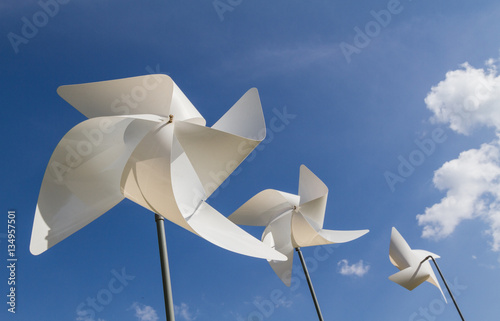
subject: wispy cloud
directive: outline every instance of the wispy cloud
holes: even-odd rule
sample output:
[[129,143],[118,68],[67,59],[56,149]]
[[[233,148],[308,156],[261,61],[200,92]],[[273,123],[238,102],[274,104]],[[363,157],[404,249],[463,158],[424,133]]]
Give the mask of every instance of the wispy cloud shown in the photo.
[[462,221],[478,218],[490,225],[486,232],[492,237],[491,248],[495,251],[500,251],[500,78],[497,74],[496,61],[491,58],[486,64],[485,69],[476,69],[466,63],[462,65],[460,69],[448,72],[445,79],[436,86],[432,88],[425,100],[427,106],[434,114],[432,121],[448,124],[452,130],[465,135],[470,135],[474,129],[483,126],[495,128],[498,137],[491,142],[482,144],[479,149],[472,149],[462,152],[457,158],[445,163],[434,173],[433,182],[436,188],[442,191],[446,191],[446,196],[438,203],[425,209],[424,214],[417,215],[418,224],[424,227],[422,237],[438,239],[449,236]]
[[135,303],[132,304],[131,308],[135,310],[135,315],[139,321],[156,321],[159,319],[155,310],[150,306],[149,306],[135,302]]
[[305,45],[290,47],[270,48],[268,47],[259,49],[254,52],[254,58],[256,61],[261,63],[270,62],[274,63],[285,60],[290,64],[289,68],[299,68],[306,67],[312,63],[325,60],[326,59],[332,59],[338,52],[338,47],[331,44],[322,44],[318,45]]
[[195,320],[198,316],[198,310],[195,314],[191,311],[189,306],[185,303],[181,303],[180,305],[174,305],[174,311],[175,315],[187,321],[191,321]]
[[225,58],[220,68],[228,72],[240,72],[243,70],[252,70],[255,76],[262,76],[262,73],[269,74],[275,74],[286,73],[307,68],[316,63],[323,63],[326,61],[333,61],[341,55],[337,44],[333,43],[321,44],[307,44],[298,44],[277,46],[269,45],[251,50],[250,52],[239,53],[233,57]]
[[364,263],[362,259],[358,262],[350,265],[347,259],[342,260],[338,262],[339,269],[339,273],[346,276],[353,276],[362,277],[369,271],[370,267],[369,265],[365,264]]

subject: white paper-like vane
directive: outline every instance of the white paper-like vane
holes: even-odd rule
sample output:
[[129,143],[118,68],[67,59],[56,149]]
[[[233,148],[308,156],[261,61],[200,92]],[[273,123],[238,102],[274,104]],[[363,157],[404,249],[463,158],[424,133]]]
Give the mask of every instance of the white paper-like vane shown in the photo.
[[391,233],[389,257],[392,264],[401,271],[390,276],[389,279],[411,291],[412,290],[425,281],[426,281],[436,286],[440,291],[446,303],[447,302],[443,292],[439,284],[429,261],[421,262],[430,255],[434,258],[439,258],[439,256],[430,252],[422,250],[412,250],[408,244],[394,226]]
[[298,195],[291,194],[271,189],[260,192],[235,211],[229,218],[233,222],[240,225],[266,226],[262,236],[262,241],[287,256],[288,260],[284,262],[269,260],[271,266],[275,272],[286,285],[290,287],[294,248],[348,242],[358,238],[367,233],[370,230],[343,231],[323,229],[328,191],[327,186],[303,164],[300,168],[299,187]]
[[30,250],[35,255],[43,252],[91,222],[119,203],[125,197],[162,216],[180,226],[225,249],[246,255],[275,260],[286,260],[285,256],[259,241],[233,223],[209,205],[205,201],[265,137],[265,125],[257,89],[250,89],[213,127],[205,127],[205,120],[173,81],[167,75],[149,75],[145,76],[58,87],[59,95],[90,119],[75,126],[64,136],[55,149],[48,165],[43,179],[34,220]]

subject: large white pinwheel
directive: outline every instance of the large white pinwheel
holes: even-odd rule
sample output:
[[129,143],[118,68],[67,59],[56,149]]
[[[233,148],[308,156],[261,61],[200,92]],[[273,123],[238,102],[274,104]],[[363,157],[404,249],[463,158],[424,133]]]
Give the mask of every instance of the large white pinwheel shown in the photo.
[[439,284],[429,261],[421,262],[425,259],[430,256],[434,258],[439,258],[439,256],[430,252],[423,250],[412,250],[408,244],[394,226],[391,233],[389,257],[392,264],[397,267],[400,271],[390,276],[389,279],[411,291],[412,290],[425,281],[437,286],[446,302],[446,298]]
[[247,225],[266,226],[262,236],[262,241],[287,256],[288,260],[284,262],[269,260],[270,265],[283,282],[290,287],[294,248],[348,242],[358,238],[367,233],[369,230],[344,231],[323,229],[328,191],[327,186],[314,174],[305,165],[300,166],[299,188],[298,195],[291,194],[271,189],[262,191],[249,200],[228,218],[236,224]]
[[47,167],[42,183],[35,216],[30,247],[31,253],[38,255],[91,222],[113,207],[126,197],[135,202],[209,241],[225,249],[250,256],[283,261],[285,256],[259,241],[238,227],[209,205],[205,201],[214,191],[265,137],[265,125],[257,89],[250,89],[213,127],[205,127],[205,120],[172,80],[167,75],[149,75],[115,80],[58,87],[59,95],[90,119],[75,126],[64,136],[55,149]]

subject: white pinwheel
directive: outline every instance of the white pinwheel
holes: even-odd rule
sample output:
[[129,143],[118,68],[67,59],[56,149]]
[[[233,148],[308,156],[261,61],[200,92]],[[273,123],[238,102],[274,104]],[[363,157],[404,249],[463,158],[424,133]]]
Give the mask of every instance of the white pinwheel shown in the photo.
[[286,285],[290,287],[293,262],[293,248],[348,242],[358,238],[370,231],[368,230],[344,231],[323,229],[328,191],[327,186],[313,173],[305,166],[301,164],[300,171],[298,195],[291,194],[271,189],[265,190],[257,194],[229,216],[230,220],[239,225],[245,225],[266,226],[262,236],[262,241],[287,256],[288,260],[284,262],[269,260],[271,266],[275,272]]
[[58,87],[58,94],[83,114],[89,118],[72,128],[60,141],[51,157],[43,179],[34,220],[30,250],[35,255],[43,252],[88,224],[109,210],[125,198],[129,199],[162,216],[180,226],[225,249],[250,256],[283,261],[285,256],[259,241],[234,224],[209,205],[205,201],[245,158],[265,138],[265,125],[257,89],[251,89],[218,121],[211,127],[205,127],[205,120],[169,76],[163,75],[147,75],[138,77]]
[[412,250],[408,244],[394,226],[391,233],[389,257],[392,264],[397,267],[400,271],[390,276],[389,279],[411,291],[412,290],[425,281],[426,281],[436,286],[440,291],[446,303],[446,298],[439,284],[428,259],[424,262],[422,261],[430,256],[434,258],[439,258],[440,256],[424,250]]

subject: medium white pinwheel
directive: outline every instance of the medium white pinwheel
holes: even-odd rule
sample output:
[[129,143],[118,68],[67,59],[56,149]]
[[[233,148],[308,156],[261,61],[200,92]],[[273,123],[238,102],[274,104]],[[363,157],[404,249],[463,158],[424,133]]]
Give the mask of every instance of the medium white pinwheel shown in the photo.
[[303,164],[300,168],[299,187],[298,195],[291,194],[271,189],[265,190],[257,194],[229,216],[230,220],[239,225],[245,225],[266,226],[262,236],[262,241],[287,256],[288,260],[284,262],[269,260],[271,266],[275,272],[286,285],[290,287],[294,248],[348,242],[358,238],[367,233],[370,230],[343,231],[323,229],[328,191],[327,186]]
[[397,267],[400,271],[390,276],[389,279],[411,291],[412,290],[425,281],[426,281],[436,286],[440,291],[446,303],[447,302],[443,292],[439,284],[429,261],[421,262],[425,259],[430,256],[434,258],[439,258],[439,256],[433,253],[423,250],[412,250],[408,244],[394,226],[391,233],[389,257],[392,264]]
[[35,255],[43,252],[88,224],[109,210],[125,198],[129,199],[162,216],[180,226],[225,249],[250,256],[283,261],[285,256],[259,241],[234,224],[205,202],[214,191],[265,137],[265,125],[257,89],[251,89],[218,121],[211,127],[205,127],[205,120],[169,76],[163,75],[148,75],[108,81],[58,87],[59,95],[90,119],[75,126],[64,136],[55,149],[47,167],[42,183],[34,220],[30,250]]

